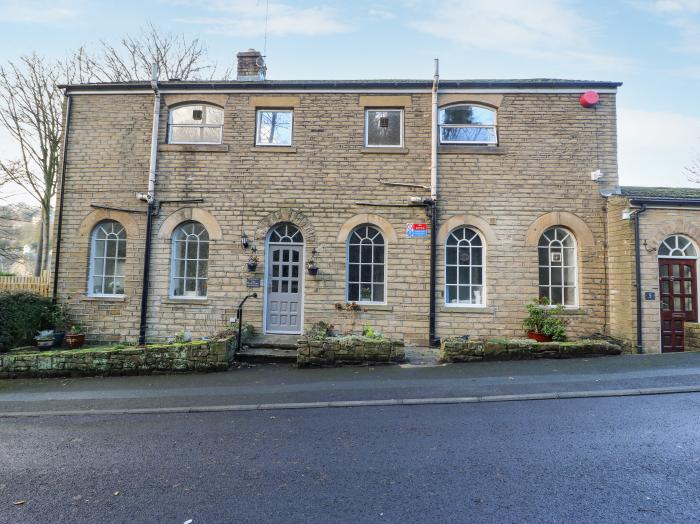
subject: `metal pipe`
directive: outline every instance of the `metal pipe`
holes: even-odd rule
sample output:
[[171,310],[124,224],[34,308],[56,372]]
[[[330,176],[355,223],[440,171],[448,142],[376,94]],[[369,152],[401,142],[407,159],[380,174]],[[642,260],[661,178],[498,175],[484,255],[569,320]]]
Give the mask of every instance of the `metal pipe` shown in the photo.
[[62,161],[61,172],[57,222],[56,244],[55,253],[54,277],[53,284],[52,301],[55,305],[57,301],[58,283],[58,279],[60,264],[60,260],[62,233],[62,229],[65,187],[66,165],[66,160],[68,140],[68,135],[70,123],[72,100],[70,95],[66,94],[66,113],[63,134]]
[[160,112],[160,100],[161,96],[158,86],[158,66],[153,63],[151,85],[154,91],[154,110],[153,115],[151,149],[149,169],[148,192],[146,196],[146,200],[148,204],[147,211],[147,221],[145,235],[144,262],[142,291],[141,296],[141,308],[139,335],[139,345],[144,345],[146,341],[148,297],[151,248],[151,240],[153,224],[153,217],[156,211],[155,194],[155,185],[157,169],[157,156]]
[[429,306],[429,346],[437,345],[438,341],[436,334],[436,275],[437,231],[438,213],[437,202],[433,201],[427,204],[430,210],[431,229],[430,234],[430,268],[429,291],[430,295]]
[[237,344],[237,348],[236,353],[240,353],[242,343],[242,339],[241,334],[242,334],[243,316],[243,306],[248,298],[257,298],[257,293],[255,292],[246,296],[241,302],[238,307],[237,311],[238,331]]
[[639,354],[643,353],[643,335],[642,324],[643,320],[642,309],[642,293],[641,270],[640,234],[640,215],[646,211],[646,204],[641,204],[640,208],[635,212],[634,223],[635,247],[635,264],[636,286],[636,312],[637,344],[637,351]]
[[431,164],[430,168],[431,182],[431,199],[436,202],[438,198],[438,159],[437,155],[438,141],[438,96],[439,74],[439,59],[434,59],[434,73],[432,89],[432,101],[431,124]]

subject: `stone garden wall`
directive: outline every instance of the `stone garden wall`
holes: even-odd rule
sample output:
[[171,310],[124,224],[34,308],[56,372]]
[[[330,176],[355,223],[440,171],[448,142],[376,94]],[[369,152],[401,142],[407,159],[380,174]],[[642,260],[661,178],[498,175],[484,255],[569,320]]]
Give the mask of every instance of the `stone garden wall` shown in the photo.
[[544,358],[568,358],[613,355],[619,355],[622,351],[621,346],[602,340],[584,340],[568,342],[556,342],[538,343],[533,340],[527,339],[465,340],[452,338],[454,339],[442,339],[439,356],[441,362],[460,362],[531,359]]
[[150,345],[143,347],[110,347],[49,351],[17,351],[0,355],[0,378],[132,375],[170,373],[219,371],[227,369],[233,361],[236,338],[212,342],[198,342],[164,345]]
[[319,340],[300,339],[297,344],[297,367],[320,366],[331,366],[348,363],[388,363],[405,361],[404,341],[399,341],[384,339],[374,339],[358,336],[349,336],[345,337],[332,337]]
[[696,351],[700,352],[700,323],[685,322],[685,351]]

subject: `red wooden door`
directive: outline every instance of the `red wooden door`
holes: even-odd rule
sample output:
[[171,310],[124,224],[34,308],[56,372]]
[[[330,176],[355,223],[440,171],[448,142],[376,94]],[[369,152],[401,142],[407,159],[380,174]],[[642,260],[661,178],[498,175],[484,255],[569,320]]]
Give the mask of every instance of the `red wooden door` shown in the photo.
[[697,310],[697,294],[696,261],[691,259],[659,259],[659,279],[661,318],[661,336],[662,352],[676,352],[684,350],[684,325],[685,321],[697,322],[698,317]]

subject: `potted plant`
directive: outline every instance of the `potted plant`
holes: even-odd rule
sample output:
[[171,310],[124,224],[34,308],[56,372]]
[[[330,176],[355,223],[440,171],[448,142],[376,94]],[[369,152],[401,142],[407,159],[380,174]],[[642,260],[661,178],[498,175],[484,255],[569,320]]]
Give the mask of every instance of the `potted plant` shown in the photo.
[[51,349],[54,344],[54,330],[40,330],[37,336],[34,337],[38,348],[44,350]]
[[564,308],[560,305],[554,306],[550,306],[549,300],[545,297],[534,299],[531,303],[526,306],[528,315],[523,321],[523,328],[527,333],[527,337],[538,342],[549,342],[553,340],[561,341],[566,339],[566,329],[567,321],[557,316],[563,312]]
[[255,272],[259,261],[259,257],[256,254],[252,254],[249,258],[247,263],[247,267],[249,272]]
[[312,259],[307,262],[307,270],[310,275],[314,276],[318,274],[319,269],[316,263],[313,259]]
[[85,341],[85,335],[82,326],[78,325],[73,325],[70,330],[65,336],[65,340],[69,347],[73,349],[81,347]]

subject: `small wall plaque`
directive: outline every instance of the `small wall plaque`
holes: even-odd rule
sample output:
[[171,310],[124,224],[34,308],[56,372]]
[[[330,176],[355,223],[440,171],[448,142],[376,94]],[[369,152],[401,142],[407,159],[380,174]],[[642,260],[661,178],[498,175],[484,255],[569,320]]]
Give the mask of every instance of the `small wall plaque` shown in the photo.
[[645,292],[644,295],[645,300],[655,300],[655,292]]
[[247,288],[260,288],[261,286],[261,279],[258,277],[250,277],[246,278],[246,284]]

